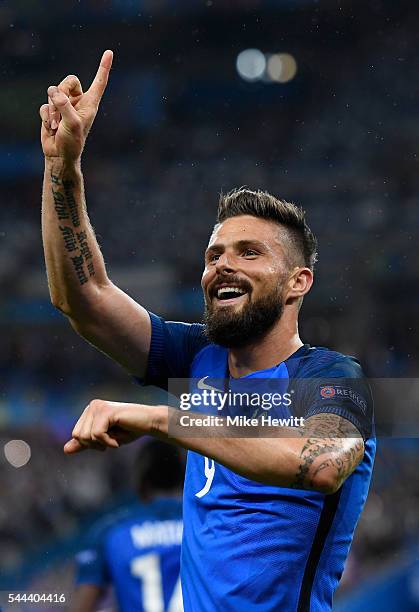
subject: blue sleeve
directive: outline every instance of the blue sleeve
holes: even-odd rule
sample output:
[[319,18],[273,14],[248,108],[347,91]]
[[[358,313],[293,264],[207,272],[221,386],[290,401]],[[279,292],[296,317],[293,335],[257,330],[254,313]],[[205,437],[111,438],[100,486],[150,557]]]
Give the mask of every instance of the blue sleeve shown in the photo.
[[298,381],[299,395],[300,415],[307,418],[320,413],[331,413],[336,414],[350,421],[358,430],[365,441],[373,435],[373,401],[370,387],[357,360],[344,356],[315,371],[310,378]]
[[84,584],[91,584],[102,587],[107,586],[110,582],[110,578],[107,567],[104,551],[102,538],[96,536],[91,536],[85,547],[75,556],[76,568],[76,582],[77,586]]
[[167,390],[167,379],[172,378],[188,378],[190,374],[190,366],[195,356],[208,342],[204,332],[204,326],[200,324],[192,324],[167,321],[149,312],[152,328],[151,342],[147,370],[145,378],[139,382],[143,384],[154,385]]

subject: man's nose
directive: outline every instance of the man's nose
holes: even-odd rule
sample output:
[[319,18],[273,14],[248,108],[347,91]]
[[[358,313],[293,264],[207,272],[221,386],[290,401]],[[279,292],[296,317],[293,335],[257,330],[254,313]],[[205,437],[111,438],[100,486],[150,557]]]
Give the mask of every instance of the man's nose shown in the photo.
[[222,253],[219,257],[216,263],[216,269],[217,273],[233,273],[235,270],[234,262],[234,258],[230,255],[230,256],[226,253]]

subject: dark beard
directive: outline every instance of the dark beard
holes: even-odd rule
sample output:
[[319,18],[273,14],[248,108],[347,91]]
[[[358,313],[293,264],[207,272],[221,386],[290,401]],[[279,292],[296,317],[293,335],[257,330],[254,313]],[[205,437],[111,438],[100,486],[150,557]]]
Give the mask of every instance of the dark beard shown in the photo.
[[206,335],[211,342],[229,348],[239,348],[250,344],[264,336],[282,316],[283,306],[280,291],[273,291],[269,294],[255,301],[248,301],[239,313],[234,312],[234,308],[224,307],[215,310],[205,304],[204,321]]

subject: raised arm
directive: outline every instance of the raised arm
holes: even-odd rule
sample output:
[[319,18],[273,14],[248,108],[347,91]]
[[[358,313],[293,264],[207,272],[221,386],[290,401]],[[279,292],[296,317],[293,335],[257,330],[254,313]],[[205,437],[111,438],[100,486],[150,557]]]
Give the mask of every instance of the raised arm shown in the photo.
[[75,75],[67,76],[59,85],[48,87],[49,103],[41,106],[41,141],[45,159],[42,210],[42,232],[51,302],[66,315],[77,332],[132,373],[141,377],[145,372],[150,344],[151,326],[147,311],[112,283],[108,278],[103,258],[87,213],[81,164],[81,156],[88,133],[92,125],[108,81],[113,55],[111,51],[104,52],[97,74],[89,88],[84,94],[79,80]]
[[[335,493],[364,457],[364,442],[360,433],[354,425],[344,418],[335,414],[320,413],[306,419],[303,427],[271,430],[275,437],[253,437],[243,438],[228,436],[218,427],[207,427],[187,428],[187,437],[182,433],[182,418],[186,413],[164,406],[154,406],[94,400],[87,407],[78,421],[72,433],[72,438],[64,447],[65,452],[71,454],[89,448],[100,450],[110,447],[115,448],[145,434],[153,435],[208,457],[247,478],[269,485],[318,491],[327,494]],[[188,412],[188,417],[203,417]],[[203,432],[206,437],[199,437]]]

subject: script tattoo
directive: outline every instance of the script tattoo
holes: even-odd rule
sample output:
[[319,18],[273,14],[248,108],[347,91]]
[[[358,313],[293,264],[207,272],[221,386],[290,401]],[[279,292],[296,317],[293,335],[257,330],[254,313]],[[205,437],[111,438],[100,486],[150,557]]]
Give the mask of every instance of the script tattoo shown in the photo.
[[75,238],[73,229],[71,227],[65,226],[61,226],[60,224],[59,228],[62,234],[64,242],[64,245],[67,251],[70,252],[77,250],[77,243]]
[[64,192],[68,209],[70,213],[72,223],[74,227],[78,227],[80,225],[79,214],[77,204],[74,195],[73,191],[74,187],[74,181],[70,180],[63,180],[62,184],[64,188]]
[[[57,175],[51,172],[52,193],[54,202],[54,206],[59,221],[68,220],[72,226],[60,224],[58,226],[64,241],[64,248],[70,253],[75,254],[70,258],[76,275],[80,285],[87,283],[90,277],[95,275],[94,265],[92,260],[93,256],[87,240],[87,232],[83,231],[75,232],[73,228],[78,228],[80,225],[79,210],[74,193],[75,184],[73,180],[63,180]],[[85,268],[85,263],[87,266],[87,274]]]
[[54,202],[54,207],[59,221],[66,220],[70,219],[65,197],[63,193],[59,190],[54,188],[54,186],[62,187],[62,182],[59,176],[51,172],[51,182],[53,186],[52,189],[51,189]]
[[86,261],[87,260],[92,259],[92,254],[90,250],[90,248],[87,241],[87,235],[86,231],[82,231],[82,232],[77,233],[77,238],[80,245],[80,251]]
[[332,471],[337,489],[354,470],[363,458],[364,448],[364,442],[357,428],[347,420],[337,415],[322,413],[306,419],[305,426],[298,431],[299,435],[307,439],[300,453],[300,465],[291,486],[294,488],[315,489],[314,483],[316,478],[325,470]]
[[61,181],[58,175],[54,175],[51,171],[51,181],[52,183],[57,185],[61,185]]
[[54,201],[54,207],[56,211],[59,220],[64,220],[69,219],[69,215],[66,204],[65,199],[63,195],[60,191],[56,191],[52,188],[52,193]]
[[80,285],[82,285],[88,282],[88,278],[85,272],[83,264],[84,260],[82,255],[78,256],[75,256],[71,258],[76,274],[77,277],[79,281]]

